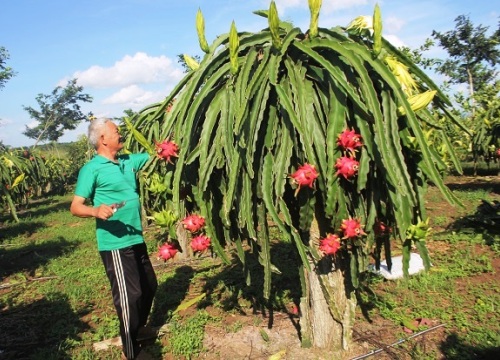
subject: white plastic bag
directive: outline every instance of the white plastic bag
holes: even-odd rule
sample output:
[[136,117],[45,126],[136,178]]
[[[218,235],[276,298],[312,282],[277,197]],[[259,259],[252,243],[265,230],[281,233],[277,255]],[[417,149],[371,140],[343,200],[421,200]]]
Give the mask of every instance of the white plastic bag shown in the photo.
[[[394,280],[403,277],[403,269],[402,256],[392,257],[392,267],[390,272],[389,270],[386,261],[382,261],[380,265],[380,270],[376,270],[375,265],[371,263],[368,268],[370,272],[371,271],[380,275],[389,280]],[[417,273],[425,269],[422,259],[418,253],[410,253],[410,259],[408,272],[410,276]]]

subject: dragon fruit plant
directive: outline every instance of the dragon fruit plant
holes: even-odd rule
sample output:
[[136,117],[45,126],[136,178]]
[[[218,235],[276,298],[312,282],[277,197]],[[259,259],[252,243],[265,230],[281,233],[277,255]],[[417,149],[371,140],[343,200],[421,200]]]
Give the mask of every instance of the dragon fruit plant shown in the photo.
[[[129,119],[127,146],[132,151],[141,151],[157,139],[175,139],[177,146],[175,164],[156,158],[146,165],[142,180],[146,209],[150,211],[166,210],[181,220],[190,212],[204,217],[203,235],[211,241],[195,240],[195,250],[210,247],[223,261],[230,263],[225,246],[236,247],[241,262],[245,264],[247,253],[244,246],[247,242],[264,270],[263,295],[270,297],[272,272],[279,273],[278,260],[271,257],[270,219],[280,229],[281,241],[293,243],[301,259],[304,294],[300,305],[302,337],[318,347],[347,348],[351,339],[354,309],[360,273],[366,271],[370,254],[374,254],[378,265],[383,254],[390,261],[392,241],[399,241],[403,247],[404,268],[407,273],[412,245],[417,247],[427,268],[431,264],[425,246],[425,211],[423,197],[428,183],[435,184],[450,203],[458,203],[440,177],[444,164],[435,148],[427,142],[421,126],[433,127],[433,116],[427,106],[452,121],[451,104],[429,77],[383,37],[380,8],[376,6],[373,15],[357,18],[346,27],[321,28],[317,25],[322,0],[308,0],[311,14],[309,30],[305,32],[289,23],[280,20],[275,3],[271,1],[269,10],[255,13],[268,19],[265,29],[256,33],[238,32],[233,21],[228,33],[220,36],[210,45],[205,40],[202,12],[197,13],[197,29],[201,47],[205,54],[199,63],[189,57],[190,70],[164,101],[149,106]],[[435,132],[447,146],[449,156],[460,173],[460,165],[444,132],[435,126]],[[149,193],[153,174],[167,190]],[[321,301],[329,313],[313,317]],[[320,327],[328,337],[314,331]],[[178,231],[172,237],[183,235]]]

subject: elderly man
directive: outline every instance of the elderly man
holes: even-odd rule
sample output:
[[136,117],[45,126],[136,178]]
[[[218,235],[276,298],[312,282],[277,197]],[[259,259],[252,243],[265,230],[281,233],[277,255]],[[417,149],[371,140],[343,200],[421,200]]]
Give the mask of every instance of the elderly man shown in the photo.
[[[99,118],[92,121],[89,127],[89,140],[95,148],[97,154],[81,168],[70,209],[72,214],[79,217],[92,217],[96,219],[96,230],[97,246],[110,282],[113,300],[120,322],[120,332],[123,349],[123,359],[137,359],[140,349],[137,339],[140,332],[144,332],[146,323],[151,310],[153,300],[157,287],[157,279],[148,255],[142,232],[140,202],[137,187],[137,173],[150,157],[147,153],[117,155],[124,146],[117,125],[109,119]],[[86,203],[87,199],[91,200],[91,206]]]

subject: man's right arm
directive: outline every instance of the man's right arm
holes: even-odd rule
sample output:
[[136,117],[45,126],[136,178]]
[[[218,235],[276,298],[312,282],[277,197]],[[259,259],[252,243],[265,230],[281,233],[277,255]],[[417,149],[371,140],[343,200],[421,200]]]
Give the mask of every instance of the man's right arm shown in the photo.
[[70,208],[70,212],[75,216],[82,217],[82,218],[93,217],[105,220],[109,219],[114,213],[114,209],[110,206],[103,204],[97,207],[88,206],[85,203],[86,198],[76,195],[73,198]]

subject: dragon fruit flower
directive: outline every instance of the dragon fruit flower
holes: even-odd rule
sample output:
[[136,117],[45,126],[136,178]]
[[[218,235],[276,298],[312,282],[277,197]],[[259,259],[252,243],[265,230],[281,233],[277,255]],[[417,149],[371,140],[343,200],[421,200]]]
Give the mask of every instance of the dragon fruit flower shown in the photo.
[[340,239],[337,235],[333,234],[328,234],[326,237],[320,240],[319,250],[323,252],[324,254],[329,255],[333,255],[338,251],[341,246]]
[[211,239],[205,235],[200,235],[195,237],[191,240],[191,241],[190,245],[193,251],[196,252],[202,252],[206,250],[207,250],[210,245],[211,241]]
[[301,186],[307,186],[313,189],[313,184],[315,180],[318,176],[318,173],[313,165],[306,163],[301,166],[292,174],[290,176],[297,185],[298,183],[298,187],[297,192]]
[[166,261],[174,257],[178,251],[172,244],[166,243],[159,247],[159,257]]
[[357,174],[359,167],[359,162],[353,158],[344,156],[339,158],[338,158],[336,162],[335,167],[337,170],[336,174],[339,175],[343,176],[347,180],[353,177]]
[[356,148],[364,146],[363,145],[361,135],[356,133],[355,130],[352,130],[346,129],[341,133],[340,133],[337,139],[337,143],[340,147],[346,151],[353,153],[355,152]]
[[363,231],[362,226],[359,220],[355,219],[343,219],[341,225],[341,229],[343,232],[343,238],[345,239],[358,237],[362,235],[366,235],[367,234]]
[[174,142],[167,139],[168,140],[165,140],[161,143],[155,142],[156,146],[156,150],[158,157],[165,160],[170,163],[172,163],[170,159],[172,158],[170,157],[178,157],[178,145]]
[[193,233],[194,233],[200,230],[205,225],[205,221],[204,217],[195,214],[185,217],[182,221],[182,223],[185,229]]

